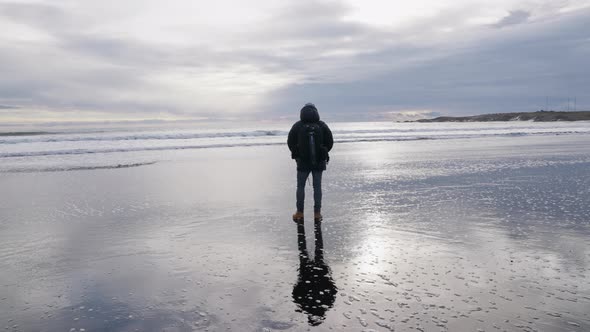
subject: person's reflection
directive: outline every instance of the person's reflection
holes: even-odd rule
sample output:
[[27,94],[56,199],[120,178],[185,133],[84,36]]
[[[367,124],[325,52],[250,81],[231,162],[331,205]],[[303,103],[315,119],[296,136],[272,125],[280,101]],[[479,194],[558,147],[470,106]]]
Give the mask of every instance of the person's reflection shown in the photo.
[[323,253],[323,243],[321,227],[321,222],[315,222],[315,255],[314,260],[310,259],[307,251],[304,225],[302,221],[297,222],[299,255],[300,260],[299,275],[292,294],[294,302],[298,305],[298,312],[305,312],[308,316],[309,325],[315,326],[319,325],[324,321],[327,310],[333,306],[337,292],[337,288],[332,278],[329,266],[325,263]]

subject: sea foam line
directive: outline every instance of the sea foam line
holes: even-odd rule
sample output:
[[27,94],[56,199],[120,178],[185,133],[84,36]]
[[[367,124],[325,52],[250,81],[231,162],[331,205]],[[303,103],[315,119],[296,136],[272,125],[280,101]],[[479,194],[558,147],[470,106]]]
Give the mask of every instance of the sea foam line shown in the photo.
[[149,140],[181,140],[211,138],[229,138],[252,137],[281,136],[286,136],[288,132],[275,130],[257,130],[248,132],[224,132],[202,133],[163,133],[159,134],[155,133],[145,134],[137,133],[139,134],[115,135],[111,136],[107,135],[92,135],[80,134],[76,135],[54,134],[44,136],[44,134],[38,134],[34,136],[20,135],[10,135],[6,134],[4,139],[0,139],[0,144],[6,144],[56,142],[100,141],[126,141]]
[[[237,147],[249,147],[262,146],[285,145],[287,142],[269,142],[237,143],[225,143],[202,145],[161,146],[149,146],[122,148],[100,149],[78,149],[58,150],[0,153],[0,158],[8,158],[31,157],[42,156],[65,155],[98,154],[99,153],[115,153],[149,151],[183,150],[196,149],[224,148]],[[556,132],[541,132],[537,133],[523,132],[514,132],[502,134],[453,135],[426,136],[418,135],[402,137],[396,136],[374,137],[353,137],[335,140],[336,143],[375,142],[400,141],[432,140],[463,139],[474,138],[497,137],[530,136],[580,134],[589,134],[585,132],[580,133],[571,131],[567,132],[560,131]]]
[[112,169],[117,169],[137,167],[151,165],[158,163],[155,161],[151,162],[136,163],[126,164],[106,165],[94,166],[83,166],[61,167],[32,168],[16,168],[12,169],[0,170],[0,172],[9,173],[22,173],[45,172],[59,172],[66,171],[89,170]]

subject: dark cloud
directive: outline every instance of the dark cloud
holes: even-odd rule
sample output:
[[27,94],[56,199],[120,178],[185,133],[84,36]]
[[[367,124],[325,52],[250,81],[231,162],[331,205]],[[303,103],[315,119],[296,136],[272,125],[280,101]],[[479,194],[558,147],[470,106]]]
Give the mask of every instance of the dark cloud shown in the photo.
[[515,10],[517,11],[512,11],[505,17],[495,24],[493,25],[496,27],[501,28],[507,26],[519,24],[526,22],[531,15],[531,13],[523,10]]
[[[311,101],[323,109],[328,116],[339,117],[365,117],[370,112],[419,109],[440,110],[449,114],[476,114],[488,112],[533,111],[544,108],[546,95],[557,101],[558,96],[577,96],[578,104],[590,98],[589,93],[585,87],[590,86],[590,69],[587,65],[590,48],[587,41],[590,37],[590,32],[584,28],[590,18],[590,10],[585,12],[525,26],[520,30],[490,35],[485,39],[459,50],[452,50],[449,56],[427,58],[394,70],[385,71],[378,76],[356,81],[340,83],[309,83],[295,84],[277,92],[269,102],[274,108],[288,113],[298,109],[303,102]],[[403,59],[419,56],[428,50],[394,47],[386,51],[367,56],[381,62],[385,56],[395,63],[397,54]],[[433,50],[444,54],[445,48]],[[557,109],[563,105],[553,105]],[[358,59],[363,63],[367,59]]]
[[326,1],[306,1],[295,2],[274,15],[256,33],[259,37],[268,42],[268,38],[276,39],[280,39],[290,42],[303,40],[315,43],[324,43],[325,39],[344,38],[349,38],[361,35],[367,32],[368,28],[361,24],[350,21],[346,21],[342,19],[351,10],[340,2],[334,1],[324,2]]
[[71,21],[69,15],[61,8],[57,6],[38,3],[30,3],[4,2],[0,4],[0,15],[10,20],[29,25],[42,27],[47,30],[57,30],[65,28],[69,26]]
[[83,54],[88,56],[99,57],[111,63],[133,65],[157,65],[166,63],[169,59],[170,55],[164,49],[160,49],[155,46],[129,39],[123,38],[105,37],[97,35],[87,34],[68,34],[61,37],[61,47],[74,54]]

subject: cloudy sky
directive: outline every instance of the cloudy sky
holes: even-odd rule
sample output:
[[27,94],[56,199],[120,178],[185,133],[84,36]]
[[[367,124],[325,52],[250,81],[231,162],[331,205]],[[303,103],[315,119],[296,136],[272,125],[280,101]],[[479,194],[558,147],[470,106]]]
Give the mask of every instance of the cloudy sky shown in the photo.
[[458,0],[448,1],[426,0],[399,1],[385,0],[250,0],[195,1],[191,0],[0,1],[0,121],[6,122],[224,118],[229,119],[270,119],[291,118],[306,101],[315,102],[324,118],[336,120],[399,119],[440,114],[457,115],[515,111],[533,111],[545,108],[548,99],[550,108],[559,109],[571,108],[590,109],[590,0]]

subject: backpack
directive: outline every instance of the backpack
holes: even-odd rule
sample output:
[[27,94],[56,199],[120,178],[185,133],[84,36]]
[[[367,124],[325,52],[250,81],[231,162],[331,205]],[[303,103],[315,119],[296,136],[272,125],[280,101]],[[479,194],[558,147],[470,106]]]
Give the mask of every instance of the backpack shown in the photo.
[[322,129],[318,123],[304,123],[298,133],[298,142],[299,158],[304,162],[309,163],[313,167],[318,166],[325,158],[323,155],[323,133]]

